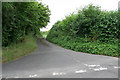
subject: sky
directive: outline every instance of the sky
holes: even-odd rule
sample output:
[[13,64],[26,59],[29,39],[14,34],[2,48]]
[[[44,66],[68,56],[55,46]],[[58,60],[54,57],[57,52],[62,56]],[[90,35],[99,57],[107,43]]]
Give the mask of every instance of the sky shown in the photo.
[[65,16],[66,16],[73,12],[77,12],[76,11],[81,9],[85,6],[92,3],[94,5],[101,6],[101,9],[104,10],[110,11],[111,10],[115,10],[113,11],[118,10],[118,3],[120,0],[42,0],[42,3],[48,5],[48,6],[51,11],[50,21],[46,27],[46,28],[39,29],[42,31],[47,31],[51,29],[52,25],[55,25],[53,24],[59,20],[61,20],[65,18]]

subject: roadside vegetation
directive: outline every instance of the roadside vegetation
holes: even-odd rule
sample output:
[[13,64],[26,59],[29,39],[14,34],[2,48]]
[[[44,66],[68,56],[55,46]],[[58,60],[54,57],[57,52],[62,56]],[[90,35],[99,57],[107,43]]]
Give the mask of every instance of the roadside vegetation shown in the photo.
[[36,50],[37,46],[36,38],[31,36],[31,34],[27,35],[26,34],[24,41],[17,44],[14,44],[14,43],[9,46],[5,47],[3,47],[3,51],[1,52],[3,52],[2,57],[3,57],[3,61],[1,62],[5,63],[6,62],[15,60],[24,56],[27,55],[27,54],[32,52]]
[[40,31],[40,33],[41,33],[43,37],[47,37],[47,36],[49,33],[49,31]]
[[48,24],[50,17],[49,19],[50,14],[50,10],[49,10],[48,6],[45,5],[41,3],[35,2],[3,2],[2,5],[2,59],[3,63],[10,61],[15,60],[23,56],[24,56],[29,53],[35,51],[36,47],[37,47],[37,43],[36,42],[37,38],[41,37],[42,36],[40,32],[40,28],[44,27]]
[[92,54],[96,54],[109,56],[113,56],[118,57],[119,54],[118,53],[119,48],[118,47],[118,33],[120,32],[118,28],[119,28],[119,23],[118,18],[119,14],[118,11],[104,11],[100,9],[100,7],[90,4],[82,9],[83,10],[78,10],[78,12],[77,14],[73,13],[68,16],[63,20],[62,21],[58,21],[54,24],[49,33],[47,37],[47,40],[54,43],[59,45],[67,49],[69,49],[80,52],[84,52]]

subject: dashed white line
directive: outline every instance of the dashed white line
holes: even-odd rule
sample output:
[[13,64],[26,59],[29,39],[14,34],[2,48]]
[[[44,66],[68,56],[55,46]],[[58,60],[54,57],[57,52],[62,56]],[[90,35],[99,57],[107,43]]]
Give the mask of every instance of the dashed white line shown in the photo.
[[52,74],[53,76],[58,75],[64,75],[67,74],[63,72],[57,73],[59,72],[53,72]]
[[75,71],[75,73],[83,73],[88,71],[85,70],[78,70],[80,71]]
[[37,74],[33,74],[35,75],[29,75],[29,77],[37,77]]

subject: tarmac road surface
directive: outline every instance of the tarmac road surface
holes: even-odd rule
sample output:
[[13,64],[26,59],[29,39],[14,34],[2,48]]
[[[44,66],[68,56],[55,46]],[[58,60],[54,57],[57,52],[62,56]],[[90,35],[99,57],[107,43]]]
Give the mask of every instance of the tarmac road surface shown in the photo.
[[58,46],[45,40],[46,39],[38,39],[37,42],[38,46],[35,52],[31,53],[28,55],[15,61],[10,62],[2,65],[3,69],[1,70],[3,70],[2,74],[3,78],[118,78],[118,58],[114,57],[105,56],[101,55],[97,55],[80,52],[77,52],[70,50],[65,49]]

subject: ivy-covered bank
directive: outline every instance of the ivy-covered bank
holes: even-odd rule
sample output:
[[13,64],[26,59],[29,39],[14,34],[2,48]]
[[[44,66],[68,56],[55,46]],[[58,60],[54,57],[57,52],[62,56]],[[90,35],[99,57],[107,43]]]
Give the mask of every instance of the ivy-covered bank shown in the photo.
[[77,14],[72,13],[63,20],[62,21],[58,21],[54,24],[47,37],[47,40],[54,43],[59,45],[65,48],[74,50],[75,51],[84,52],[93,54],[97,54],[111,56],[118,56],[118,34],[120,31],[118,30],[119,26],[118,18],[119,14],[118,11],[104,11],[99,8],[101,7],[95,6],[94,6],[90,4],[91,5],[89,5],[85,7],[81,10],[79,10]]

